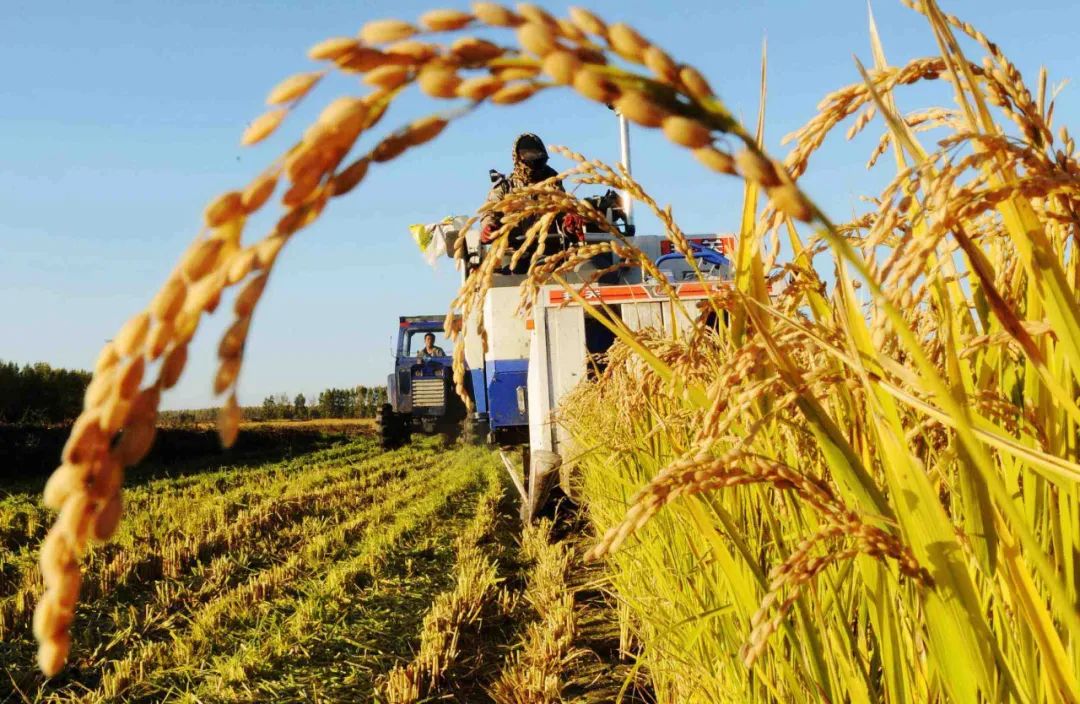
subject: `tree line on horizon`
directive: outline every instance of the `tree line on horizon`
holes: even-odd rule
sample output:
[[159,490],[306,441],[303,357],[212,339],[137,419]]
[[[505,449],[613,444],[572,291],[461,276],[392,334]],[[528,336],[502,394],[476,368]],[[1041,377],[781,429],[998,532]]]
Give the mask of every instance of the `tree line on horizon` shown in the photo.
[[[21,364],[0,360],[0,423],[38,426],[71,423],[82,409],[85,392],[91,378],[90,371],[56,368],[44,362]],[[285,393],[267,396],[261,405],[246,407],[243,412],[248,421],[327,418],[373,418],[380,405],[386,401],[386,386],[358,386],[350,388],[328,388],[321,391],[316,398],[308,400],[302,392],[291,398]],[[160,417],[165,424],[211,421],[217,418],[217,408],[162,411]]]
[[[326,388],[317,397],[310,400],[301,392],[290,399],[287,393],[274,394],[266,397],[261,405],[243,407],[243,417],[249,421],[327,419],[350,418],[373,418],[378,409],[387,399],[386,387],[360,385],[350,388]],[[162,411],[160,415],[163,422],[181,424],[211,422],[217,420],[218,408],[206,408],[168,411]]]
[[0,423],[35,425],[52,425],[73,421],[82,409],[84,393],[92,377],[89,371],[57,368],[43,362],[21,365],[0,360]]

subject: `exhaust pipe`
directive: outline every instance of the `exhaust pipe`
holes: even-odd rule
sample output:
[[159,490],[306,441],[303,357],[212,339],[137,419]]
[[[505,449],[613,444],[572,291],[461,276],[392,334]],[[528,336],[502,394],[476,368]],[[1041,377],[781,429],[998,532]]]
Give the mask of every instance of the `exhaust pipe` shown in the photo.
[[[620,133],[620,151],[621,163],[629,176],[631,172],[629,124],[626,117],[618,113]],[[622,195],[622,204],[627,220],[627,226],[633,227],[633,201],[628,192],[624,191]]]

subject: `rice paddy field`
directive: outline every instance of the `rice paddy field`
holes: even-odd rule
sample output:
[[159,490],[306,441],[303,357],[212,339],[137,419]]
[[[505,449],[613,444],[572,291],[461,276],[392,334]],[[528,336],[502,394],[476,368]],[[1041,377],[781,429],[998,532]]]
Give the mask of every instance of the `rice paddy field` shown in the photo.
[[[309,51],[322,68],[284,78],[242,137],[247,145],[266,139],[330,71],[359,76],[364,94],[331,99],[314,125],[252,182],[209,202],[202,231],[146,310],[136,313],[102,352],[85,405],[43,499],[19,494],[3,501],[2,655],[14,696],[24,699],[243,701],[351,699],[547,702],[566,700],[688,702],[1080,702],[1080,164],[1069,126],[1058,124],[1047,70],[1026,78],[992,38],[926,0],[912,3],[939,51],[890,63],[873,19],[867,27],[873,59],[821,101],[780,158],[764,151],[766,71],[757,125],[740,124],[701,70],[681,63],[637,29],[576,8],[558,19],[538,6],[488,4],[366,23],[357,37],[331,37]],[[578,513],[519,531],[499,531],[501,479],[490,452],[420,443],[380,456],[363,439],[284,463],[213,472],[120,489],[123,467],[136,464],[151,448],[160,395],[177,381],[199,322],[234,285],[233,322],[221,341],[214,389],[224,398],[218,434],[230,446],[241,422],[235,391],[251,319],[282,246],[386,162],[422,145],[481,103],[516,104],[558,89],[607,105],[691,153],[710,175],[744,183],[732,277],[690,310],[674,293],[665,302],[687,322],[675,329],[631,329],[610,306],[590,305],[561,275],[602,254],[665,282],[629,237],[534,257],[520,294],[525,316],[540,285],[560,284],[617,342],[556,414],[575,441],[562,472]],[[483,206],[505,214],[489,251],[450,306],[457,316],[479,315],[513,228],[528,222],[527,244],[566,212],[602,226],[608,221],[572,192],[541,181]],[[879,137],[867,156],[888,184],[846,221],[823,211],[798,183],[838,132],[852,139],[869,130]],[[655,214],[676,251],[691,251],[674,215],[623,171],[563,148],[567,183],[618,188]],[[371,137],[395,97],[414,86],[432,101],[465,101]],[[267,204],[282,180],[281,218],[266,236],[243,239],[247,218]],[[938,90],[939,107],[905,108],[906,88]],[[467,34],[477,27],[500,33],[507,46]],[[35,651],[50,683],[30,668]],[[41,537],[41,573],[32,566]]]
[[[223,465],[214,457],[166,473],[149,468],[128,487],[128,519],[114,540],[88,554],[69,668],[46,683],[36,668],[30,614],[42,587],[34,549],[49,521],[35,490],[8,494],[0,503],[0,701],[111,702],[421,701],[436,695],[459,701],[539,701],[566,695],[584,701],[603,701],[621,687],[630,665],[618,663],[618,632],[605,600],[569,583],[570,560],[580,563],[581,550],[554,540],[550,523],[534,528],[523,539],[506,504],[503,470],[489,449],[445,447],[439,439],[424,439],[387,454],[365,435],[287,459]],[[550,644],[545,620],[558,619],[563,635]]]

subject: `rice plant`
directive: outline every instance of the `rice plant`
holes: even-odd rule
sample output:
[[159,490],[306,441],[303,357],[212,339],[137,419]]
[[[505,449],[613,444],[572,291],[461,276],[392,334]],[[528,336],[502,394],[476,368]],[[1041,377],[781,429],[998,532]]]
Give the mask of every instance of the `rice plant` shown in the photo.
[[[820,112],[791,137],[792,149],[783,162],[763,152],[758,135],[736,121],[698,70],[682,64],[626,24],[610,24],[580,8],[561,19],[534,5],[474,4],[472,12],[434,11],[414,23],[387,19],[366,24],[358,38],[329,38],[309,53],[330,68],[289,77],[270,92],[271,110],[253,122],[243,141],[254,144],[275,130],[329,69],[361,75],[371,93],[334,100],[298,143],[245,188],[224,194],[207,206],[205,228],[148,309],[132,319],[102,353],[85,406],[45,500],[61,512],[40,556],[46,594],[38,606],[39,659],[46,673],[59,670],[71,647],[68,632],[80,584],[78,562],[91,538],[108,539],[118,526],[122,467],[138,461],[150,447],[159,395],[176,382],[202,314],[216,308],[226,287],[238,285],[233,325],[222,340],[215,389],[226,396],[219,429],[226,444],[235,438],[240,414],[234,391],[250,320],[284,244],[382,163],[426,142],[481,103],[512,104],[551,90],[572,90],[589,100],[614,105],[641,126],[656,128],[714,172],[740,176],[746,183],[733,287],[715,291],[693,330],[674,336],[628,329],[602,308],[589,311],[619,335],[606,373],[577,393],[562,415],[578,438],[582,496],[602,535],[592,555],[610,559],[613,586],[642,645],[640,656],[662,701],[1080,701],[1076,548],[1080,535],[1077,392],[1080,370],[1075,144],[1067,129],[1055,131],[1045,72],[1030,89],[997,44],[928,0],[913,5],[937,40],[939,54],[890,66],[873,27],[874,64],[854,83],[826,96]],[[854,135],[879,116],[885,131],[871,163],[891,152],[897,172],[869,212],[846,224],[833,221],[796,184],[827,135],[850,117]],[[413,121],[349,155],[400,92],[414,85],[433,99],[465,101],[461,107]],[[263,240],[242,243],[245,217],[266,205],[279,180],[287,180],[283,216]],[[898,106],[905,85],[942,80],[954,106],[906,114]],[[476,25],[514,30],[511,47],[466,35],[442,45],[425,39]],[[624,175],[581,158],[581,178],[616,184],[655,207]],[[491,267],[479,268],[453,306],[467,316],[490,283]],[[552,281],[586,251],[535,262],[531,287]],[[628,241],[604,245],[633,265],[650,267]],[[540,217],[586,205],[554,194]],[[671,212],[658,209],[671,239],[682,246]],[[150,363],[157,362],[155,381],[142,385]],[[961,43],[983,55],[972,62]]]

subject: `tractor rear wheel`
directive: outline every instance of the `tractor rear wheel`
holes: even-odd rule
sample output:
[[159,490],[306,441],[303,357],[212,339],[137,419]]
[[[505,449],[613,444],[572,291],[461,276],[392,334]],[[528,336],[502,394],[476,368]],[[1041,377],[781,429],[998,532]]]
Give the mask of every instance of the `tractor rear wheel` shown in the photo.
[[390,404],[386,403],[381,406],[377,412],[376,417],[376,423],[378,428],[381,447],[384,449],[392,449],[398,442],[400,433],[399,429],[402,424],[400,420],[396,416]]

